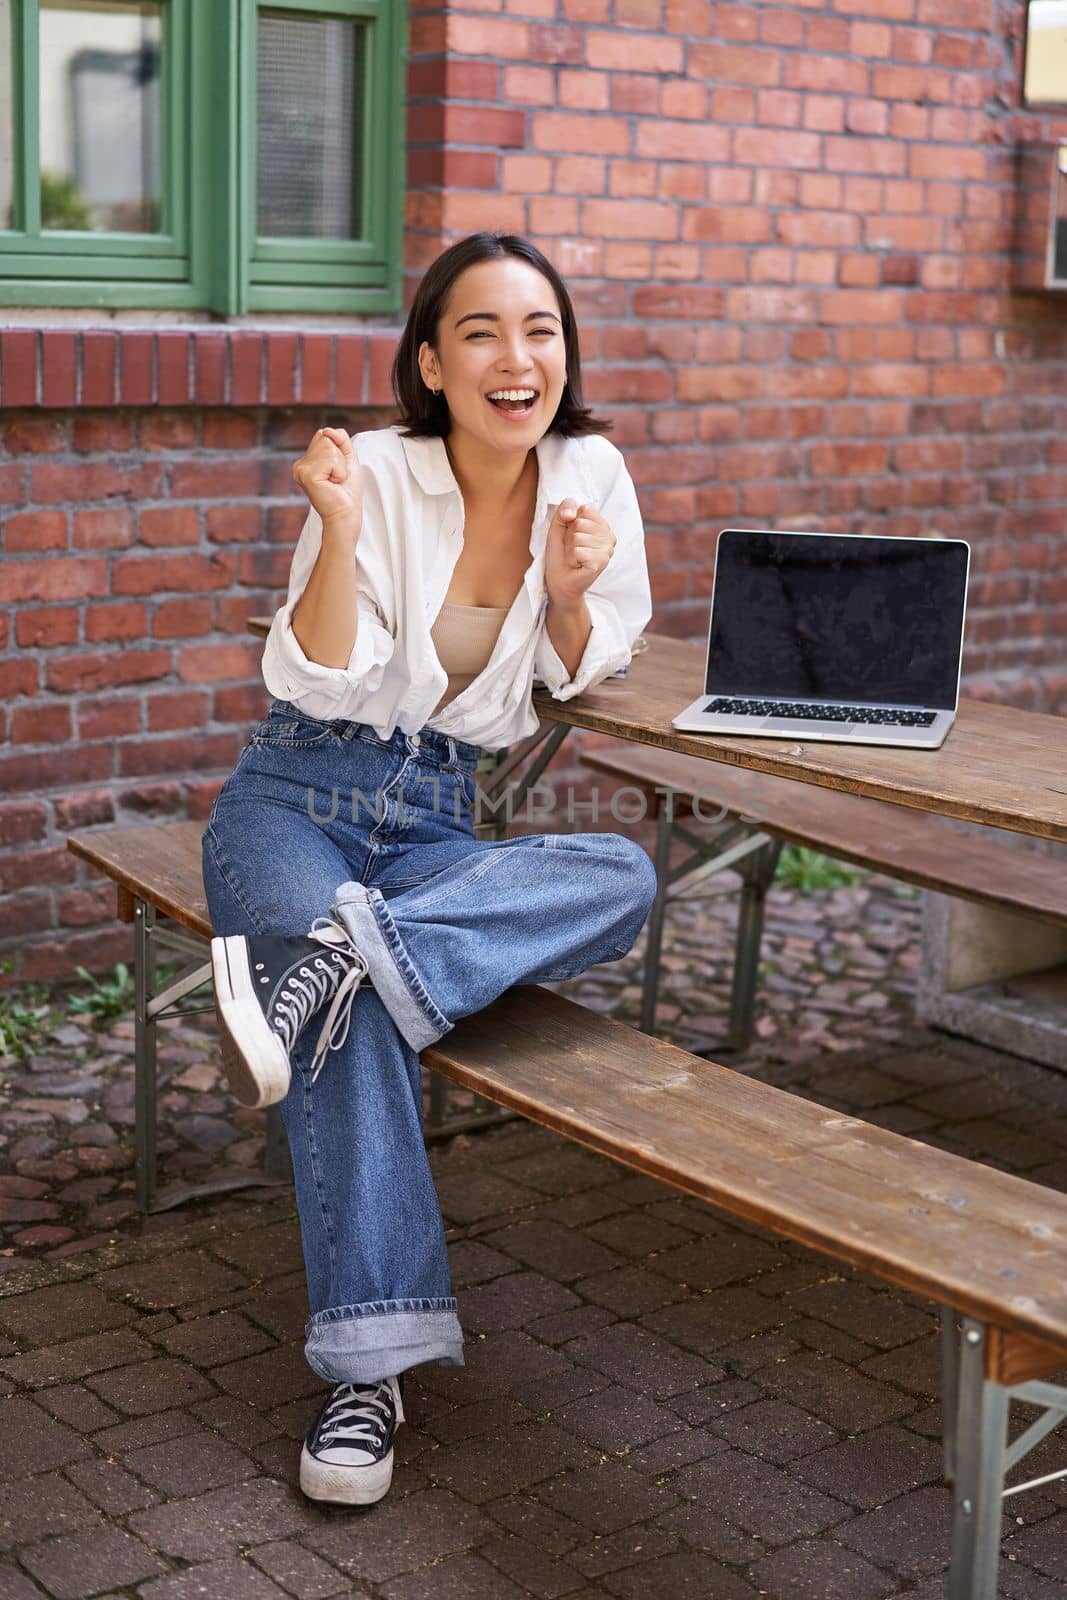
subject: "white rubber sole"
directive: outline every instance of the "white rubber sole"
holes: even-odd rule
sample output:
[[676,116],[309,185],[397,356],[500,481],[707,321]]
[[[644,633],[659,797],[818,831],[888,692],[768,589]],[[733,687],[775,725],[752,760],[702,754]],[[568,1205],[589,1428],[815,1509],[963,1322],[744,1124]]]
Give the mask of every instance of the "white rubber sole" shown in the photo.
[[211,939],[211,959],[223,1065],[231,1092],[242,1105],[258,1108],[278,1102],[288,1093],[291,1075],[289,1058],[280,1040],[269,1027],[255,995],[252,977],[248,964],[247,944],[242,936]]
[[308,1498],[319,1501],[350,1505],[372,1504],[382,1499],[388,1493],[393,1473],[394,1453],[392,1447],[381,1461],[362,1466],[346,1466],[332,1465],[318,1461],[308,1450],[305,1443],[301,1453],[299,1478],[301,1490]]

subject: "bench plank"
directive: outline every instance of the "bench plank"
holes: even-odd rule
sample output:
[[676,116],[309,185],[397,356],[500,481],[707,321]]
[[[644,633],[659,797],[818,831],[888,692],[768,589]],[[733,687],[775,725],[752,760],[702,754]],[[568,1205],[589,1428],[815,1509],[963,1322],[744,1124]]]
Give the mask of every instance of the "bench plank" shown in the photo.
[[[664,750],[630,746],[622,750],[582,752],[582,764],[654,795],[655,789],[671,788],[681,797],[697,795],[704,817],[712,820],[722,804],[791,842],[814,847],[858,865],[881,870],[903,881],[1062,926],[1067,925],[1067,861],[1040,854],[993,834],[979,839],[934,817],[882,802],[819,789],[787,779],[719,765]],[[676,816],[686,808],[675,799]]]
[[114,880],[119,888],[119,912],[122,916],[122,891],[142,898],[183,927],[208,940],[212,932],[201,873],[201,841],[205,824],[191,820],[124,828],[108,828],[67,837],[70,851]]
[[1067,1196],[836,1112],[697,1057],[539,988],[514,989],[423,1052],[422,1060],[459,1084],[641,1172],[923,1296],[1053,1345],[1067,1361]]

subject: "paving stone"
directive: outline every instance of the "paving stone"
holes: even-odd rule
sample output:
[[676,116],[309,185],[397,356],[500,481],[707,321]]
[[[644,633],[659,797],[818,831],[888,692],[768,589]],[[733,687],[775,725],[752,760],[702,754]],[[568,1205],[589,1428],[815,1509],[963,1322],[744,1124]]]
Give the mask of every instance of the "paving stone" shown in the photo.
[[498,1251],[492,1249],[478,1239],[463,1239],[449,1243],[449,1265],[453,1283],[456,1291],[489,1281],[505,1273],[514,1273],[514,1260]]
[[266,1574],[297,1600],[328,1600],[337,1595],[350,1595],[352,1591],[349,1580],[311,1551],[292,1541],[279,1541],[258,1546],[252,1554],[252,1559]]
[[0,1402],[0,1481],[23,1479],[35,1473],[50,1470],[91,1454],[90,1448],[76,1432],[48,1416],[26,1397],[14,1396]]
[[531,1541],[515,1535],[503,1535],[480,1545],[478,1554],[519,1585],[523,1594],[536,1596],[538,1600],[555,1600],[584,1586],[584,1580],[569,1563],[552,1557]]
[[704,1458],[725,1446],[725,1441],[704,1429],[685,1428],[659,1438],[646,1445],[632,1449],[627,1454],[627,1460],[634,1469],[651,1476],[657,1477]]
[[734,1446],[773,1464],[780,1465],[837,1443],[837,1434],[832,1428],[786,1401],[765,1399],[711,1421],[711,1428]]
[[544,1504],[532,1495],[523,1494],[500,1498],[483,1507],[499,1526],[554,1556],[562,1555],[586,1540],[587,1530],[571,1518]]
[[472,1548],[493,1532],[493,1526],[484,1515],[447,1490],[431,1488],[399,1501],[391,1496],[377,1506],[372,1517],[349,1518],[313,1529],[303,1541],[360,1583],[379,1584],[432,1562],[436,1572],[445,1557]]
[[761,1397],[761,1390],[753,1383],[740,1379],[732,1378],[697,1389],[688,1393],[671,1397],[666,1403],[671,1411],[687,1422],[699,1425],[710,1421],[757,1400]]
[[929,1399],[934,1399],[941,1393],[939,1339],[930,1337],[877,1356],[870,1357],[861,1363],[861,1371],[876,1381],[885,1380],[906,1389],[911,1393]]
[[611,1324],[616,1318],[604,1308],[585,1305],[578,1305],[572,1310],[537,1318],[528,1324],[527,1331],[532,1337],[546,1344],[554,1346],[562,1345],[571,1339],[590,1335]]
[[462,1175],[439,1177],[435,1182],[442,1214],[449,1222],[462,1225],[469,1224],[483,1218],[496,1217],[506,1212],[520,1209],[535,1202],[539,1197],[536,1192],[493,1174]]
[[1067,1510],[1011,1536],[1010,1551],[1016,1562],[1024,1562],[1037,1568],[1041,1574],[1062,1580],[1065,1572],[1064,1553],[1067,1548]]
[[606,1374],[621,1384],[637,1389],[657,1399],[669,1397],[723,1377],[722,1370],[696,1356],[677,1347],[644,1328],[630,1323],[620,1323],[591,1337],[572,1341],[563,1347],[563,1354]]
[[561,1196],[612,1182],[618,1169],[606,1158],[569,1144],[559,1148],[547,1141],[539,1153],[508,1162],[503,1169],[508,1178],[522,1185],[535,1188],[548,1195]]
[[731,1228],[720,1233],[700,1238],[665,1252],[649,1263],[651,1270],[680,1285],[699,1291],[749,1279],[755,1274],[780,1267],[783,1263],[783,1252],[779,1246]]
[[87,1380],[90,1387],[112,1405],[130,1415],[138,1416],[203,1399],[214,1393],[211,1383],[194,1369],[185,1363],[166,1358],[153,1360],[95,1375]]
[[31,1294],[21,1294],[0,1299],[0,1327],[15,1337],[20,1348],[29,1349],[52,1344],[59,1328],[70,1340],[82,1335],[95,1335],[128,1323],[136,1315],[131,1307],[115,1303],[90,1283],[58,1284],[38,1289]]
[[0,1595],[5,1600],[41,1600],[42,1591],[27,1575],[4,1562],[0,1562]]
[[158,1498],[154,1491],[136,1479],[115,1462],[104,1459],[94,1459],[75,1463],[67,1468],[67,1476],[109,1516],[120,1517],[133,1510],[139,1510],[156,1503]]
[[192,1499],[175,1501],[132,1516],[128,1526],[164,1553],[190,1562],[205,1561],[254,1545],[285,1538],[316,1526],[318,1514],[297,1498],[295,1491],[264,1478],[254,1478],[247,1482],[214,1490]]
[[255,1465],[232,1445],[207,1432],[183,1437],[128,1453],[125,1459],[127,1467],[170,1498],[185,1497],[236,1482],[256,1474]]
[[851,1515],[850,1507],[799,1482],[783,1470],[729,1448],[677,1473],[671,1486],[773,1545],[783,1544],[838,1524]]
[[714,1556],[718,1560],[732,1566],[740,1566],[759,1558],[766,1553],[767,1547],[754,1533],[744,1530],[706,1507],[685,1503],[656,1519],[656,1526],[670,1533],[677,1534],[686,1545]]
[[754,1600],[758,1592],[741,1577],[724,1570],[714,1558],[706,1554],[690,1551],[666,1556],[650,1566],[639,1566],[607,1576],[604,1587],[623,1600],[647,1600],[652,1582],[665,1595],[670,1595],[672,1600],[707,1600],[710,1595],[716,1600]]
[[262,1443],[276,1435],[278,1430],[272,1422],[250,1404],[231,1396],[220,1396],[197,1403],[190,1408],[193,1415],[232,1443],[242,1447],[248,1447]]
[[164,1571],[164,1563],[139,1540],[118,1528],[99,1528],[84,1532],[72,1533],[20,1551],[20,1559],[27,1568],[57,1600],[80,1600],[120,1586],[131,1585]]
[[118,1420],[118,1413],[79,1383],[46,1388],[34,1394],[34,1402],[44,1410],[80,1433],[87,1434]]
[[578,1298],[568,1289],[537,1272],[514,1272],[494,1278],[491,1282],[464,1290],[459,1297],[461,1319],[465,1328],[487,1332],[494,1332],[523,1327],[537,1317],[570,1309],[579,1305]]
[[609,1534],[631,1524],[658,1516],[678,1503],[679,1496],[670,1489],[650,1481],[621,1462],[608,1461],[598,1463],[543,1485],[539,1492],[539,1499],[596,1533]]
[[820,1319],[850,1334],[867,1344],[886,1350],[937,1333],[936,1318],[906,1301],[898,1294],[873,1289],[866,1285],[849,1281],[824,1283],[796,1294],[792,1299],[793,1307],[805,1315]]
[[565,1562],[587,1579],[594,1579],[635,1566],[644,1566],[649,1579],[656,1568],[650,1565],[678,1549],[678,1537],[646,1522],[641,1522],[580,1546],[566,1555]]
[[645,1266],[629,1265],[581,1279],[577,1286],[583,1296],[602,1306],[607,1307],[618,1316],[628,1318],[637,1317],[682,1297],[689,1292],[681,1286],[671,1284]]
[[867,1380],[839,1361],[813,1353],[804,1353],[760,1371],[760,1381],[768,1388],[843,1432],[855,1433],[901,1417],[913,1409],[913,1403],[887,1386]]
[[385,1600],[475,1600],[526,1600],[529,1590],[519,1587],[501,1571],[476,1554],[463,1554],[452,1556],[425,1569],[392,1579],[382,1585],[380,1591]]
[[501,1251],[556,1280],[566,1283],[621,1264],[617,1254],[596,1242],[550,1221],[540,1219],[533,1221],[519,1221],[488,1235],[486,1242],[493,1248]]
[[944,1487],[922,1489],[899,1497],[890,1504],[860,1515],[835,1529],[835,1537],[879,1567],[888,1568],[908,1579],[921,1579],[941,1569],[949,1549],[952,1508],[951,1495]]
[[851,1365],[856,1364],[870,1357],[874,1352],[873,1345],[865,1343],[840,1329],[808,1317],[799,1316],[791,1320],[788,1325],[790,1336],[806,1349],[814,1350]]
[[862,1509],[871,1509],[907,1491],[941,1479],[942,1453],[939,1441],[925,1439],[906,1429],[891,1426],[876,1429],[832,1446],[795,1463],[793,1471],[807,1482]]
[[775,1600],[855,1600],[858,1595],[865,1600],[879,1600],[898,1591],[896,1581],[856,1554],[830,1542],[807,1540],[766,1556],[748,1569],[748,1575],[759,1593]]
[[251,1278],[263,1278],[271,1282],[284,1273],[303,1270],[303,1259],[296,1219],[271,1224],[267,1227],[251,1229],[213,1245],[213,1253]]
[[552,1424],[534,1421],[511,1429],[504,1435],[480,1436],[433,1450],[422,1458],[419,1466],[439,1485],[454,1492],[478,1506],[502,1494],[508,1494],[560,1473],[579,1462],[588,1454],[577,1441]]
[[204,1251],[179,1251],[157,1261],[147,1261],[101,1273],[96,1281],[100,1288],[117,1297],[126,1297],[133,1305],[150,1310],[160,1310],[219,1295],[241,1287],[246,1280],[237,1271],[216,1261]]
[[0,1362],[0,1369],[21,1384],[36,1387],[79,1378],[111,1368],[127,1365],[152,1355],[152,1348],[128,1329],[123,1329],[75,1339],[63,1344],[54,1345]]
[[225,1311],[179,1324],[160,1335],[158,1342],[173,1354],[200,1366],[209,1368],[258,1353],[271,1346],[272,1341],[268,1335],[238,1312]]
[[615,1385],[562,1407],[554,1415],[554,1419],[563,1427],[605,1451],[626,1451],[677,1429],[677,1418],[671,1411],[620,1385]]
[[746,1287],[734,1286],[691,1297],[677,1304],[646,1313],[641,1318],[641,1325],[666,1336],[671,1342],[686,1346],[703,1355],[719,1352],[731,1342],[778,1328],[791,1315],[787,1309]]
[[305,1324],[308,1319],[308,1304],[306,1282],[302,1270],[297,1283],[290,1287],[276,1289],[268,1294],[259,1290],[241,1301],[241,1313],[279,1340],[290,1343],[303,1338]]
[[616,1215],[588,1226],[584,1230],[588,1236],[624,1256],[643,1258],[662,1255],[690,1242],[693,1237],[690,1232],[647,1212],[632,1211]]
[[[484,1434],[503,1435],[522,1423],[528,1423],[534,1420],[532,1413],[518,1401],[510,1397],[500,1396],[473,1404],[456,1407],[440,1404],[434,1396],[422,1396],[419,1411],[421,1424],[431,1438],[443,1444],[449,1444]],[[405,1409],[409,1403],[405,1395]]]
[[87,1498],[60,1477],[53,1475],[27,1477],[19,1482],[0,1485],[0,1550],[7,1550],[22,1544],[97,1523],[99,1514]]
[[183,1572],[153,1581],[140,1589],[141,1600],[223,1600],[288,1600],[288,1591],[281,1588],[265,1573],[245,1561],[230,1559],[193,1566]]
[[168,1410],[139,1417],[135,1420],[121,1423],[103,1429],[95,1435],[94,1443],[108,1453],[122,1453],[186,1434],[196,1433],[201,1425],[186,1411]]

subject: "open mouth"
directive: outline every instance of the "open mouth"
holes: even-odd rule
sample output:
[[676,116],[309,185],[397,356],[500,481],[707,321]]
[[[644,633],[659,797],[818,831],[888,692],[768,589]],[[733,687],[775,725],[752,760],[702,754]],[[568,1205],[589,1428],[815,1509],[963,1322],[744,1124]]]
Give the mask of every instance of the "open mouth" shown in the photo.
[[537,391],[529,388],[517,388],[491,391],[487,398],[494,408],[507,415],[518,417],[528,416],[534,409],[538,396]]

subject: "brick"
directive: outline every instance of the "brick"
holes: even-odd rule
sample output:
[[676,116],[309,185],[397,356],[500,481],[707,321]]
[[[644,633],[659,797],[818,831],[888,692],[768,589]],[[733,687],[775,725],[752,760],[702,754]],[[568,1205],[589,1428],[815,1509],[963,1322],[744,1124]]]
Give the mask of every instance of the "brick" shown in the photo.
[[33,329],[0,329],[0,400],[5,408],[36,405],[37,400],[38,362],[38,335]]
[[100,642],[144,637],[147,631],[147,609],[142,603],[119,603],[93,605],[87,612],[85,619],[85,642]]
[[97,510],[75,511],[73,526],[73,543],[76,548],[101,549],[125,548],[132,544],[134,537],[134,521],[131,509],[124,506]]
[[135,446],[135,414],[115,411],[84,412],[75,416],[72,425],[72,446],[75,451],[83,454],[126,452]]
[[694,127],[691,122],[664,119],[651,123],[642,123],[637,126],[634,152],[637,156],[660,160],[678,160],[716,162],[724,162],[729,159],[730,133],[728,129],[710,124],[702,127]]
[[160,330],[156,335],[156,352],[158,372],[158,403],[162,406],[182,405],[188,403],[192,397],[192,389],[190,368],[191,352],[191,340],[187,333],[174,330]]
[[3,1401],[4,1445],[0,1457],[0,1481],[24,1478],[68,1464],[91,1453],[89,1446],[70,1428],[47,1416],[27,1398],[15,1396]]
[[139,406],[151,404],[154,398],[154,340],[152,334],[124,330],[119,345],[119,383],[121,404]]
[[152,634],[158,638],[190,637],[210,632],[212,604],[209,598],[197,599],[178,599],[162,602],[154,608],[152,620]]
[[81,336],[82,351],[81,404],[88,406],[110,406],[115,403],[118,393],[118,361],[119,339],[115,333],[99,330],[85,330]]
[[74,405],[78,384],[78,342],[77,333],[58,330],[58,328],[47,328],[42,334],[42,405],[67,406]]
[[47,512],[25,512],[9,516],[3,524],[3,541],[5,552],[16,553],[65,548],[68,541],[68,514],[64,511]]
[[29,745],[57,743],[72,737],[71,706],[37,702],[32,705],[17,708],[12,714],[10,736],[13,745]]
[[254,1562],[270,1577],[283,1586],[286,1594],[295,1596],[297,1600],[331,1600],[331,1597],[350,1593],[348,1580],[310,1551],[293,1541],[280,1541],[259,1546],[253,1553]]
[[11,455],[59,453],[67,449],[67,436],[65,427],[61,419],[38,414],[34,415],[24,415],[7,424],[3,431],[4,444]]
[[44,1287],[30,1293],[4,1297],[0,1302],[0,1325],[23,1346],[34,1347],[45,1345],[59,1326],[68,1339],[118,1327],[132,1320],[133,1313],[128,1307],[111,1302],[91,1284],[79,1283]]
[[254,413],[244,413],[233,410],[205,412],[201,417],[202,444],[205,449],[214,450],[221,449],[243,451],[257,447],[260,441],[257,417]]
[[257,1469],[254,1463],[238,1449],[206,1432],[164,1442],[128,1453],[125,1459],[129,1469],[171,1499],[184,1497],[238,1482],[255,1474]]
[[257,644],[235,644],[189,646],[180,651],[178,659],[178,675],[183,681],[198,684],[253,677],[258,674],[262,648]]
[[110,1295],[117,1295],[146,1310],[162,1310],[210,1297],[224,1295],[244,1285],[240,1274],[200,1251],[186,1250],[175,1253],[168,1258],[123,1267],[101,1273],[97,1281]]
[[69,464],[51,463],[33,466],[31,473],[31,490],[33,499],[41,504],[81,503],[119,497],[139,500],[156,496],[162,491],[162,476],[158,464],[144,463],[125,465],[107,460],[97,460]]
[[140,1416],[205,1398],[215,1392],[207,1379],[183,1363],[168,1359],[158,1358],[91,1376],[87,1381],[90,1388],[116,1409],[129,1415]]
[[709,81],[732,85],[776,86],[781,80],[781,57],[776,50],[745,46],[694,43],[689,47],[687,69],[690,75]]
[[117,559],[112,567],[112,591],[116,594],[156,594],[169,591],[183,592],[194,595],[207,590],[229,587],[233,577],[232,559],[228,554],[218,553],[207,556],[196,554],[145,557],[134,555]]
[[[116,1463],[105,1459],[94,1459],[75,1463],[67,1469],[67,1476],[109,1516],[118,1517],[155,1503],[157,1498],[153,1490],[140,1483]],[[114,1415],[97,1400],[96,1405],[110,1416]]]
[[143,451],[192,451],[198,443],[198,415],[176,410],[154,408],[139,418],[139,439]]
[[533,114],[531,138],[515,141],[542,152],[555,151],[568,155],[578,151],[588,154],[627,155],[631,153],[630,129],[623,117],[591,117],[561,112],[544,112]]
[[267,366],[267,403],[273,405],[285,405],[294,403],[297,396],[297,367],[299,340],[296,334],[273,332],[268,335],[266,344]]
[[290,1591],[282,1590],[267,1576],[238,1558],[195,1565],[183,1572],[151,1582],[140,1589],[141,1600],[203,1600],[210,1596],[226,1596],[228,1600],[286,1600]]
[[152,695],[146,701],[147,729],[152,732],[169,731],[203,726],[208,717],[208,701],[206,695],[183,693]]
[[196,403],[203,406],[222,405],[226,399],[227,335],[220,333],[209,333],[198,330],[192,341],[194,369],[194,395]]
[[229,336],[230,371],[230,402],[236,405],[259,405],[262,401],[262,376],[264,341],[260,333],[246,330],[232,332]]
[[[296,1503],[288,1486],[261,1478],[217,1489],[193,1499],[178,1501],[135,1514],[128,1519],[129,1526],[163,1553],[193,1562],[238,1552],[241,1547],[289,1537],[298,1532],[306,1535],[320,1527],[320,1522]],[[411,1502],[386,1502],[383,1511],[391,1505],[403,1505],[406,1523],[411,1517]],[[350,1530],[342,1523],[338,1531],[344,1536]],[[353,1519],[353,1533],[361,1524],[361,1519]],[[318,1547],[322,1536],[313,1539]]]
[[74,1338],[63,1343],[29,1353],[3,1358],[2,1369],[21,1384],[37,1387],[57,1383],[67,1383],[94,1373],[135,1361],[150,1353],[150,1348],[126,1329],[112,1329],[108,1331]]
[[141,510],[138,533],[140,543],[155,547],[197,544],[200,538],[199,517],[195,507],[151,507]]
[[168,675],[172,666],[170,652],[165,650],[128,650],[121,653],[69,656],[49,661],[45,672],[48,688],[63,692],[74,690],[94,690],[109,686],[151,681]]

